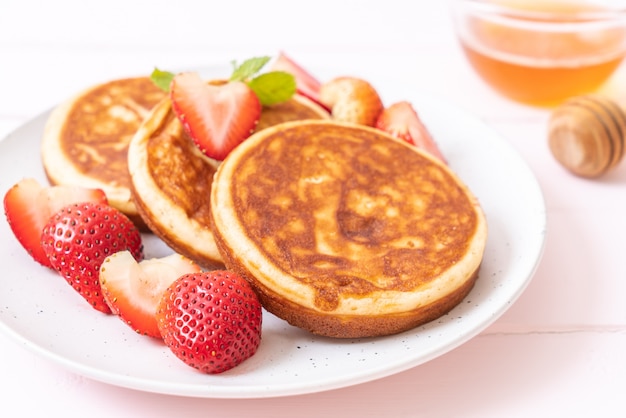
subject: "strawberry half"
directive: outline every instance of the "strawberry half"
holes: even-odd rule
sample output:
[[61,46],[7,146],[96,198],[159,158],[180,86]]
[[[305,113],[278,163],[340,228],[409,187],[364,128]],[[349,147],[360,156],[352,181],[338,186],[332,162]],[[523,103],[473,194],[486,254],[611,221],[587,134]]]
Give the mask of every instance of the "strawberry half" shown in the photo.
[[172,103],[172,108],[186,131],[203,153],[209,157],[219,161],[223,160],[234,148],[251,135],[257,124],[261,113],[261,104],[256,94],[247,84],[241,81],[232,81],[221,84],[209,84],[203,81],[197,73],[189,72],[177,74],[173,79],[170,86],[170,96]]
[[175,253],[166,257],[149,259],[138,262],[129,251],[121,251],[106,258],[100,268],[99,279],[103,295],[113,314],[117,315],[128,325],[140,334],[158,338],[162,338],[155,318],[157,307],[165,290],[177,279],[184,274],[201,272],[200,266],[183,256]]
[[51,264],[81,296],[86,299],[91,306],[104,313],[110,313],[111,311],[102,294],[99,279],[99,271],[102,263],[106,257],[119,251],[129,250],[135,259],[139,260],[143,259],[143,247],[139,230],[122,212],[110,206],[96,203],[88,203],[73,204],[65,207],[52,216],[43,229],[41,240],[41,245]]
[[320,101],[320,93],[321,83],[310,73],[283,52],[281,50],[272,67],[272,71],[282,71],[293,75],[296,81],[297,91],[300,94],[312,100],[330,112],[330,108]]
[[212,271],[181,276],[165,292],[158,308],[157,319],[163,340],[176,356],[188,365],[206,373],[214,374],[221,373],[234,367],[255,354],[261,340],[262,310],[260,303],[248,282],[239,276],[228,271]]
[[42,230],[52,215],[63,207],[72,203],[85,202],[93,202],[107,204],[106,194],[102,190],[70,186],[43,186],[33,178],[24,178],[9,189],[4,197],[4,207],[5,215],[13,233],[24,249],[32,256],[34,260],[46,267],[53,268],[41,245]]
[[379,129],[385,131],[395,137],[399,138],[428,152],[446,164],[446,160],[432,137],[418,116],[418,114],[410,103],[405,101],[401,101],[391,105],[383,110],[379,116],[375,126]]

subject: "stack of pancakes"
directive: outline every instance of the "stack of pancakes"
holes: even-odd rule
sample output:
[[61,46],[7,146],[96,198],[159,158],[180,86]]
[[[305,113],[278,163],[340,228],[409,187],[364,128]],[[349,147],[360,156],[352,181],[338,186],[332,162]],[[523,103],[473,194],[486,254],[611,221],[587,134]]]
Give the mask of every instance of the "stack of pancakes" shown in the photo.
[[[173,249],[207,268],[223,268],[222,258],[215,244],[210,226],[210,207],[209,202],[214,174],[219,163],[204,156],[192,140],[186,135],[180,122],[172,110],[170,99],[165,99],[155,107],[134,136],[128,151],[128,167],[131,177],[131,189],[133,198],[138,210],[148,227]],[[292,120],[315,118],[328,118],[328,113],[303,96],[296,96],[287,102],[263,109],[256,131],[262,130],[269,126]]]
[[[121,189],[119,204],[173,249],[208,268],[227,268],[241,274],[253,285],[266,309],[292,324],[320,335],[344,338],[379,336],[404,331],[443,315],[459,303],[474,286],[486,243],[487,231],[485,217],[477,201],[460,179],[445,165],[416,148],[375,129],[331,121],[326,111],[300,95],[281,105],[263,109],[256,132],[220,163],[205,157],[186,134],[163,93],[149,86],[117,96],[113,93],[119,81],[99,86],[110,94],[108,101],[89,92],[56,109],[45,132],[42,150],[44,166],[53,183],[98,185],[113,196]],[[106,142],[79,132],[108,132]],[[126,107],[127,99],[143,105]],[[92,106],[95,97],[107,105]],[[59,160],[71,168],[61,171]]]

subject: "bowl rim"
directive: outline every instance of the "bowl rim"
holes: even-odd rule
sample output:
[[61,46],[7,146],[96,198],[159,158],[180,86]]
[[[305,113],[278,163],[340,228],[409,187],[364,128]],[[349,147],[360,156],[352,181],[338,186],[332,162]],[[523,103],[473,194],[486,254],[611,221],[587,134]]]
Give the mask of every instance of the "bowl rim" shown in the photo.
[[576,11],[554,11],[536,10],[519,8],[497,3],[492,0],[452,0],[452,6],[456,13],[461,13],[472,14],[510,22],[519,22],[524,25],[559,26],[571,26],[592,25],[601,23],[612,22],[626,23],[626,1],[617,2],[620,4],[611,5],[607,4],[598,10]]

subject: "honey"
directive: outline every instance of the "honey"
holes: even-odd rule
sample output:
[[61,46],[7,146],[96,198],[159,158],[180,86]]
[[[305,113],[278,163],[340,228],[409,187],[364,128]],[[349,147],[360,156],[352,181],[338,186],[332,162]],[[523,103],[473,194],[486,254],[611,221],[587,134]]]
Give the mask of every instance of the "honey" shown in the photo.
[[603,10],[585,3],[532,1],[516,2],[500,0],[489,4],[505,5],[508,12],[486,13],[476,13],[465,16],[459,36],[462,47],[469,61],[479,75],[490,85],[502,94],[512,99],[529,104],[550,106],[555,105],[569,97],[594,91],[617,69],[626,54],[626,24]]
[[622,61],[623,55],[608,58],[602,62],[574,63],[570,65],[548,62],[543,64],[539,61],[524,63],[507,62],[503,57],[481,53],[464,44],[464,50],[469,60],[479,74],[494,88],[509,98],[530,104],[550,106],[554,105],[568,97],[586,93],[595,90],[612,74]]

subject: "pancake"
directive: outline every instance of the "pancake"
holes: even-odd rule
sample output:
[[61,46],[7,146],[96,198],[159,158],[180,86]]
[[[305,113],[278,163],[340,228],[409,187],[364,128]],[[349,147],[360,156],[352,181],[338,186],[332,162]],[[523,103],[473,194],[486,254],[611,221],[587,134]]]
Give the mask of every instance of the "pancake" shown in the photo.
[[459,303],[473,287],[481,264],[487,237],[486,219],[477,200],[457,176],[444,164],[415,147],[372,128],[330,121],[306,121],[278,125],[255,134],[231,153],[220,166],[214,178],[211,197],[211,220],[214,237],[226,267],[240,274],[252,284],[265,308],[291,324],[322,336],[345,338],[374,337],[402,332],[440,317]]
[[[206,268],[223,268],[222,258],[216,246],[210,227],[210,207],[209,202],[213,176],[219,163],[204,156],[184,130],[171,108],[171,101],[165,98],[153,109],[131,141],[128,152],[128,165],[131,178],[131,194],[140,215],[148,227],[175,251],[195,261]],[[256,131],[290,120],[313,118],[327,118],[329,114],[311,101],[301,96],[294,96],[291,100],[271,107],[263,108]]]
[[106,194],[110,204],[120,210],[141,226],[141,219],[131,199],[130,182],[127,166],[127,150],[129,142],[153,106],[163,99],[166,93],[156,87],[148,77],[139,77],[115,80],[89,88],[55,108],[51,113],[45,126],[41,147],[41,155],[45,172],[51,184],[75,185],[102,189]]

